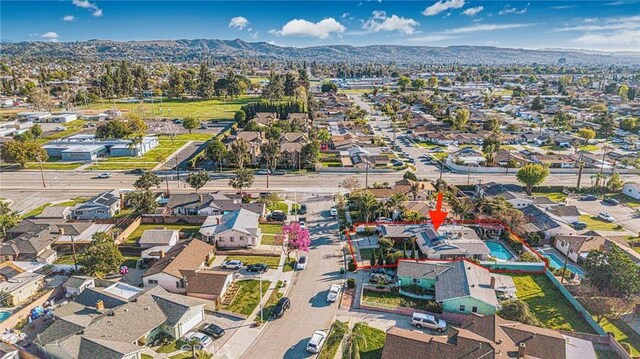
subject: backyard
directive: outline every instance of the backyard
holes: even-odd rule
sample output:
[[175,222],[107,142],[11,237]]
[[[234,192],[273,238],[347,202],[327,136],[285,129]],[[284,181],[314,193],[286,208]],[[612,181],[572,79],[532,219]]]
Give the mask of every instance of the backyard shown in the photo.
[[532,192],[533,196],[538,197],[546,197],[555,202],[562,202],[566,199],[567,195],[561,192]]
[[125,241],[125,243],[136,243],[140,239],[143,234],[145,230],[153,229],[157,229],[178,230],[183,233],[192,234],[196,234],[202,225],[196,224],[141,224],[129,235]]
[[599,324],[605,331],[613,334],[617,341],[621,343],[625,343],[629,345],[631,350],[631,354],[634,358],[640,355],[640,335],[627,325],[623,320],[619,319],[614,319],[605,317]]
[[[249,316],[255,309],[257,307],[260,300],[260,286],[259,288],[260,281],[256,280],[245,280],[236,282],[239,288],[236,295],[228,306],[222,306],[222,309]],[[262,294],[266,293],[271,282],[264,280],[262,282]]]
[[534,315],[548,328],[555,329],[588,333],[593,333],[593,329],[588,324],[544,274],[535,274],[531,275],[523,274],[513,274],[512,276],[517,289],[516,293],[517,297],[527,303]]

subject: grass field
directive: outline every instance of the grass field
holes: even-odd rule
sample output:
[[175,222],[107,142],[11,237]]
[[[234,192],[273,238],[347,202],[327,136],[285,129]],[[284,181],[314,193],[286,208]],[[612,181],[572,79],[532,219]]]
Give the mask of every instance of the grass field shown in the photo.
[[582,145],[584,146],[579,146],[578,149],[582,151],[592,152],[600,150],[599,149],[599,147],[595,145]]
[[36,216],[42,213],[45,208],[53,205],[58,206],[66,206],[71,207],[77,204],[86,202],[90,198],[86,197],[77,197],[57,204],[50,203],[46,203],[24,214],[23,214],[21,218],[27,218]]
[[640,335],[631,328],[623,321],[620,319],[611,319],[606,317],[599,323],[604,330],[613,334],[617,341],[621,343],[628,343],[631,347],[631,354],[633,358],[640,356]]
[[143,117],[160,117],[179,118],[190,116],[200,119],[213,120],[232,119],[235,113],[242,106],[248,103],[258,101],[260,97],[252,95],[244,95],[234,99],[190,100],[163,100],[161,104],[158,102],[133,103],[115,102],[99,102],[91,104],[86,107],[78,108],[81,110],[99,110],[116,109],[126,112],[136,113]]
[[280,257],[264,256],[229,256],[225,259],[226,261],[233,260],[237,260],[242,261],[245,265],[249,265],[258,263],[262,263],[268,265],[270,269],[278,269]]
[[622,231],[624,228],[618,228],[618,224],[606,222],[600,219],[596,216],[586,215],[580,215],[579,220],[587,224],[587,228],[591,230],[608,231]]
[[259,227],[261,230],[262,234],[271,234],[273,235],[280,234],[282,230],[282,225],[280,224],[273,224],[261,223],[260,222]]
[[60,123],[60,127],[63,127],[67,130],[61,131],[52,132],[36,140],[39,144],[44,144],[52,140],[59,139],[65,137],[70,136],[78,132],[83,129],[87,121],[83,120],[78,120],[67,123],[61,124]]
[[588,333],[593,333],[592,329],[587,323],[545,275],[541,274],[532,275],[516,274],[512,275],[516,288],[516,293],[517,297],[527,303],[533,313],[547,328]]
[[533,192],[532,194],[537,197],[547,197],[551,200],[555,202],[563,202],[566,198],[568,196],[561,192],[550,192],[546,193],[542,192]]
[[612,196],[607,196],[617,199],[621,203],[627,206],[632,208],[639,207],[640,205],[640,200],[636,199],[621,193],[618,193]]
[[366,322],[361,322],[354,325],[353,332],[354,337],[358,342],[358,346],[361,359],[380,359],[382,355],[382,350],[386,337],[386,333],[385,331],[369,326]]
[[[245,280],[236,282],[239,287],[239,290],[231,303],[227,306],[223,306],[222,308],[233,312],[249,316],[257,306],[260,300],[260,291],[259,285],[260,281],[256,280]],[[263,296],[268,289],[271,282],[264,280],[262,282],[262,288]]]
[[427,310],[427,304],[432,302],[426,300],[416,299],[411,298],[403,296],[398,293],[389,293],[370,291],[365,290],[363,293],[362,301],[379,304],[383,306],[394,307],[402,307]]
[[184,233],[196,233],[200,229],[201,225],[191,225],[187,224],[183,225],[181,224],[177,225],[165,224],[141,224],[127,238],[125,242],[128,243],[136,243],[141,237],[145,230],[154,229],[159,229],[178,230]]
[[103,162],[87,167],[86,170],[104,171],[113,170],[121,170],[144,169],[151,169],[155,167],[158,163],[150,162],[125,163],[111,162]]

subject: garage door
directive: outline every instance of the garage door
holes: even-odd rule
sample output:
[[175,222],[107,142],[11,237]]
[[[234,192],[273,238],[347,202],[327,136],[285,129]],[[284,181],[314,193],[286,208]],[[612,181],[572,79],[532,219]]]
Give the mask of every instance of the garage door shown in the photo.
[[183,324],[182,323],[180,336],[184,335],[203,321],[203,312],[202,310],[195,313],[194,312],[194,316],[188,319]]

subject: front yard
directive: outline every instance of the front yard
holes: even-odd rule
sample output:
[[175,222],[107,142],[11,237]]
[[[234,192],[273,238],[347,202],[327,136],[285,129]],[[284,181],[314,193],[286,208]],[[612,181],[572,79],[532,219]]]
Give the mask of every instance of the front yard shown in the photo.
[[367,302],[375,306],[390,308],[394,308],[401,307],[419,309],[429,311],[433,311],[440,306],[433,301],[417,299],[406,297],[398,293],[391,293],[379,292],[368,290],[363,290],[362,304],[367,306]]
[[593,333],[592,329],[587,323],[559,291],[544,274],[527,275],[523,274],[512,275],[516,288],[516,293],[517,297],[527,303],[533,313],[547,328],[588,333]]
[[[228,306],[221,306],[222,309],[249,316],[255,309],[257,307],[260,300],[260,280],[246,280],[236,282],[239,288],[236,295]],[[263,296],[267,291],[271,282],[263,279],[262,284],[262,292]]]
[[614,223],[605,222],[596,216],[586,215],[581,215],[579,219],[587,224],[587,228],[591,230],[606,231],[622,231],[623,229],[622,227]]
[[281,233],[282,229],[282,224],[276,224],[260,223],[259,228],[261,229],[262,235],[261,240],[261,244],[266,245],[278,245],[283,244],[276,239],[276,235]]
[[335,321],[332,325],[331,330],[324,346],[318,356],[318,359],[334,359],[341,343],[345,335],[349,329],[347,322]]
[[367,323],[362,322],[355,324],[353,330],[353,334],[358,343],[359,353],[361,359],[379,359],[381,358],[383,346],[386,338],[386,333],[385,331],[369,326]]
[[225,261],[233,260],[237,260],[242,261],[245,265],[249,265],[258,263],[262,263],[268,265],[270,269],[278,269],[280,257],[272,256],[236,256],[234,255],[226,257]]
[[156,229],[178,230],[183,233],[193,234],[197,233],[201,226],[202,225],[196,224],[141,224],[129,235],[125,241],[127,243],[134,244],[140,239],[143,234],[145,230]]
[[536,197],[548,197],[551,201],[558,202],[562,202],[566,199],[567,195],[561,192],[533,192],[532,194]]
[[[271,313],[275,307],[279,299],[283,297],[284,294],[279,291],[283,285],[283,281],[279,280],[276,285],[274,290],[267,301],[264,305],[263,312],[263,321],[266,321],[271,315]],[[258,314],[257,319],[261,318]]]

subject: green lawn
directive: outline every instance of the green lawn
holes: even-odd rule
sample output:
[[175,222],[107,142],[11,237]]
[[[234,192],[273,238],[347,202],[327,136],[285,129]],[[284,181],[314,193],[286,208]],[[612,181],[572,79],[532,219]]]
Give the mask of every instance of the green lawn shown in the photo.
[[[231,303],[227,306],[223,306],[222,309],[249,316],[257,306],[260,300],[259,281],[257,280],[246,280],[244,281],[238,281],[237,284],[240,288],[237,294]],[[262,282],[262,288],[263,296],[268,289],[271,282],[264,280]]]
[[143,118],[157,116],[163,117],[178,118],[189,116],[209,120],[232,119],[235,113],[244,105],[248,103],[258,101],[260,97],[252,95],[243,95],[235,99],[189,100],[163,100],[160,105],[159,101],[141,103],[99,102],[91,104],[80,109],[100,110],[117,109],[126,112],[131,112],[141,115]]
[[105,162],[152,162],[157,164],[158,162],[165,161],[168,157],[187,143],[187,140],[174,139],[173,142],[169,137],[161,136],[158,140],[158,146],[147,152],[142,157],[109,157]]
[[555,329],[588,333],[593,333],[592,329],[560,292],[550,281],[544,274],[529,275],[519,274],[512,275],[516,288],[516,293],[517,297],[527,303],[534,315],[548,328]]
[[[271,313],[275,307],[278,301],[284,294],[279,291],[283,284],[283,283],[280,279],[277,283],[268,300],[265,302],[263,310],[263,320],[267,320],[271,315]],[[260,317],[259,315],[255,318],[259,319]]]
[[380,304],[383,306],[394,307],[402,307],[418,309],[427,309],[427,304],[432,303],[431,301],[416,299],[405,297],[398,293],[387,293],[364,290],[363,294],[362,301],[370,302]]
[[332,325],[331,330],[324,346],[319,354],[317,358],[320,359],[334,359],[341,343],[345,335],[349,329],[347,322],[335,321]]
[[553,145],[554,146],[548,145],[546,146],[540,146],[540,148],[549,151],[562,151],[567,150],[564,148],[559,146]]
[[275,235],[269,234],[262,234],[261,240],[261,244],[266,245],[271,245],[282,244],[282,240],[278,241]]
[[640,335],[627,325],[623,320],[619,319],[611,319],[606,317],[599,323],[604,330],[613,334],[617,341],[621,343],[628,343],[631,347],[631,354],[634,358],[640,356]]
[[[44,162],[41,167],[45,170],[73,170],[79,167],[84,164],[81,162],[61,163],[51,162]],[[36,169],[41,168],[37,162],[28,162],[25,168]]]
[[445,152],[441,152],[443,153],[436,153],[432,154],[433,156],[434,157],[441,161],[445,161],[449,154]]
[[123,162],[125,163],[109,162],[100,162],[100,163],[86,167],[88,168],[85,169],[90,170],[100,171],[111,170],[121,170],[144,169],[152,169],[158,164],[154,162],[145,162],[129,163]]
[[197,233],[201,226],[197,224],[141,224],[127,238],[125,242],[128,243],[136,243],[141,237],[145,230],[152,229],[159,229],[178,230],[184,233]]
[[262,234],[271,234],[273,235],[280,234],[282,230],[282,225],[280,224],[273,224],[261,223],[260,222],[259,227],[261,230]]
[[561,192],[550,192],[546,193],[540,192],[533,192],[532,194],[537,197],[547,197],[551,200],[555,202],[563,202],[566,198],[568,196]]
[[229,256],[224,260],[237,260],[242,261],[245,265],[249,265],[258,263],[262,263],[268,265],[272,269],[278,269],[279,262],[281,257],[261,256]]
[[54,263],[56,264],[67,265],[73,265],[74,263],[72,254],[61,254],[63,255],[58,255],[58,257]]
[[624,228],[617,228],[618,224],[606,222],[600,219],[596,216],[586,215],[581,215],[579,219],[587,224],[587,228],[591,230],[608,231],[622,231]]
[[86,197],[77,197],[57,204],[50,203],[46,203],[22,215],[21,218],[25,218],[34,217],[42,213],[46,207],[53,206],[70,206],[68,207],[74,206],[77,204],[86,202],[90,198]]
[[180,340],[174,340],[168,344],[161,346],[158,349],[154,350],[158,353],[170,353],[181,349],[182,346],[186,344],[186,343]]
[[598,151],[599,149],[599,147],[595,145],[582,145],[584,146],[579,146],[578,149],[582,151],[586,151],[591,152]]
[[617,199],[621,203],[628,206],[629,207],[633,208],[638,207],[640,206],[640,200],[636,199],[633,198],[621,193],[617,193],[617,194],[610,196],[606,196]]
[[137,262],[142,258],[139,256],[131,256],[123,255],[124,260],[123,261],[121,264],[122,266],[126,266],[129,268],[137,268]]
[[419,143],[415,143],[415,145],[422,148],[431,149],[438,147],[443,147],[437,144],[430,143],[424,142],[417,142]]
[[52,140],[60,139],[61,138],[70,136],[78,132],[83,129],[87,121],[83,120],[78,120],[63,124],[60,124],[60,127],[64,127],[66,130],[62,131],[58,131],[52,132],[36,140],[38,143],[43,144],[48,142]]
[[358,322],[353,329],[353,334],[357,341],[361,359],[379,359],[381,358],[383,346],[386,338],[386,332],[384,331],[370,326],[364,322]]
[[272,211],[276,210],[286,212],[284,213],[288,213],[288,209],[289,207],[285,202],[281,201],[277,201],[275,202],[269,203],[267,206],[267,210]]

